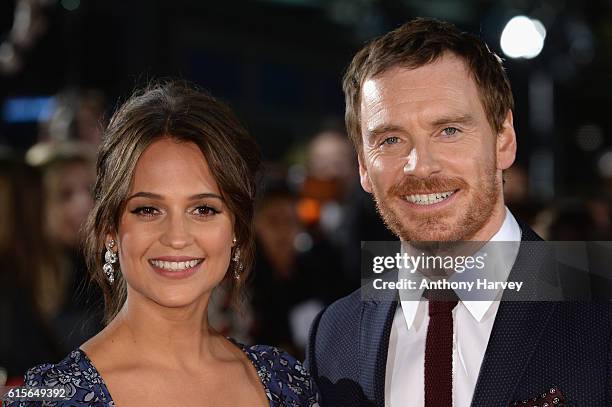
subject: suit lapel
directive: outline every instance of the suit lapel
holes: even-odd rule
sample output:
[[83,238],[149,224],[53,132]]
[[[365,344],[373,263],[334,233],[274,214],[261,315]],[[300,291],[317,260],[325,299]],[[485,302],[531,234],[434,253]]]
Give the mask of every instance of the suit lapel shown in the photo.
[[507,406],[512,400],[515,389],[538,343],[550,316],[555,307],[555,303],[547,302],[502,302],[499,308],[485,355],[480,371],[472,402],[472,407]]
[[[515,390],[541,337],[545,330],[548,320],[557,305],[553,302],[530,302],[502,301],[499,307],[479,375],[472,402],[472,407],[497,406],[507,406],[512,401]],[[545,254],[538,253],[521,246],[514,266],[508,279],[523,281],[534,277],[545,260]],[[523,232],[523,241],[541,240],[529,227],[521,225]]]
[[360,328],[359,347],[359,380],[365,396],[369,402],[368,405],[374,405],[380,407],[384,407],[384,391],[387,355],[391,328],[397,304],[395,300],[385,301],[367,300],[363,302]]

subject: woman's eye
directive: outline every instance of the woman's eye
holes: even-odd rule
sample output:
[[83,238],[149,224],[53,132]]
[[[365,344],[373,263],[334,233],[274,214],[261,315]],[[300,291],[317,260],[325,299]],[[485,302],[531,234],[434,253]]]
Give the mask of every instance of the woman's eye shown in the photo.
[[194,211],[197,215],[202,216],[210,216],[219,213],[219,211],[209,206],[203,205],[205,206],[198,206]]
[[159,212],[156,208],[152,207],[138,207],[131,211],[131,213],[146,217],[151,217],[157,215]]
[[383,140],[382,145],[389,145],[396,144],[399,140],[399,138],[395,136],[391,136],[393,137],[388,137]]
[[455,135],[459,130],[456,128],[452,127],[448,127],[442,130],[443,135],[447,137],[451,137]]

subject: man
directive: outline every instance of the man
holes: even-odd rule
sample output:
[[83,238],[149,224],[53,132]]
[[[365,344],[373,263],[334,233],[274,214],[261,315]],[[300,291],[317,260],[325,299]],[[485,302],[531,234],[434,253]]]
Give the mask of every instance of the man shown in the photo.
[[[503,203],[502,172],[513,164],[517,148],[513,122],[513,97],[500,60],[478,37],[458,31],[453,25],[430,19],[416,19],[371,42],[356,54],[344,78],[347,128],[357,150],[362,187],[373,195],[384,222],[403,241],[541,241],[531,229],[517,221]],[[564,405],[597,406],[612,405],[611,362],[612,311],[607,303],[585,303],[486,301],[388,301],[369,297],[358,291],[326,308],[313,323],[307,358],[308,365],[322,393],[322,406],[505,406],[528,399],[525,405]],[[505,276],[527,276],[539,267],[539,255],[521,247],[508,266]],[[442,318],[435,309],[445,303],[451,305]]]

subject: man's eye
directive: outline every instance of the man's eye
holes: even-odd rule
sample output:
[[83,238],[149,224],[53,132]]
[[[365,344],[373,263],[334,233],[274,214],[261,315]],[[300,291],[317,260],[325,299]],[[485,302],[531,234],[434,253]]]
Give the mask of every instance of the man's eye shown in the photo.
[[203,205],[204,206],[200,206],[196,207],[194,211],[196,215],[203,216],[203,217],[210,216],[220,213],[217,210],[209,206]]
[[456,128],[452,127],[448,127],[442,130],[443,136],[450,137],[454,136],[459,130]]
[[146,217],[151,217],[157,215],[159,212],[156,208],[152,207],[138,207],[131,211],[131,213]]
[[391,136],[393,137],[388,137],[383,140],[382,145],[389,145],[396,144],[399,140],[399,138],[395,136]]

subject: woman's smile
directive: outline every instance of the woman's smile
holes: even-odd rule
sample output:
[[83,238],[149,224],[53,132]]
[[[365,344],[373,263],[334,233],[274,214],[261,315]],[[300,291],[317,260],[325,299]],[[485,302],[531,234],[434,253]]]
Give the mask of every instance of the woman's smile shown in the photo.
[[198,270],[205,259],[186,256],[165,256],[147,260],[155,272],[165,277],[174,278],[185,278],[191,276]]

